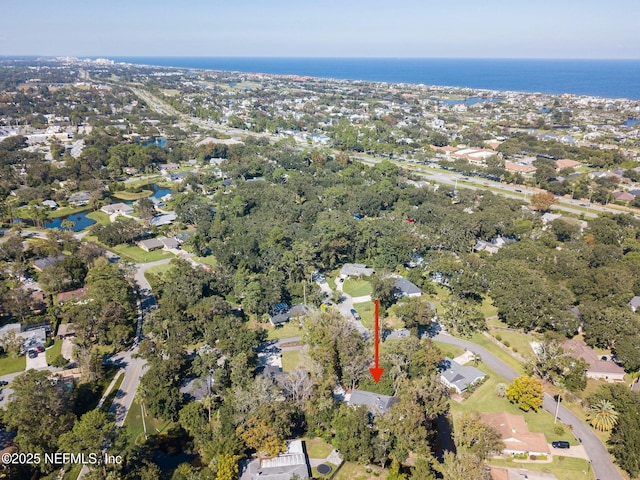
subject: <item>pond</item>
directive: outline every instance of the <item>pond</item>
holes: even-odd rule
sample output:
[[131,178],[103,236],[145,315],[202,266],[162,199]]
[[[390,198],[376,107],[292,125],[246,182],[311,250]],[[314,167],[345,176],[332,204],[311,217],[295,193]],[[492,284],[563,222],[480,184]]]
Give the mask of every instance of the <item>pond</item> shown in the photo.
[[631,118],[626,121],[625,121],[623,125],[629,127],[631,127],[637,124],[640,124],[640,119],[635,118]]
[[151,185],[147,185],[142,188],[147,189],[152,189],[154,193],[149,197],[151,197],[159,199],[166,195],[171,194],[172,190],[168,188],[159,187],[156,183]]
[[62,224],[63,220],[68,220],[74,223],[73,227],[69,230],[76,232],[78,232],[96,223],[96,221],[86,216],[88,214],[92,212],[86,211],[87,212],[76,213],[63,217],[53,219],[50,221],[45,223],[45,228],[51,229],[54,228],[58,228],[63,229]]

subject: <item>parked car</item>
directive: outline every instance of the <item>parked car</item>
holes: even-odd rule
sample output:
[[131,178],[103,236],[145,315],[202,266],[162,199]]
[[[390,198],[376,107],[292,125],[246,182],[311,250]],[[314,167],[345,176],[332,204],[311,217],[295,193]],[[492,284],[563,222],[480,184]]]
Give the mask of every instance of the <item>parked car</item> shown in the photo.
[[35,350],[29,350],[28,353],[29,358],[36,358],[38,356],[38,352]]
[[569,449],[570,447],[570,443],[567,441],[555,441],[551,443],[553,448],[565,449]]
[[360,320],[360,316],[356,310],[355,309],[351,309],[350,312],[352,315],[356,320]]
[[45,351],[45,349],[42,345],[38,345],[36,348],[37,352],[41,353]]
[[9,382],[4,380],[0,380],[0,387],[6,386],[10,383]]

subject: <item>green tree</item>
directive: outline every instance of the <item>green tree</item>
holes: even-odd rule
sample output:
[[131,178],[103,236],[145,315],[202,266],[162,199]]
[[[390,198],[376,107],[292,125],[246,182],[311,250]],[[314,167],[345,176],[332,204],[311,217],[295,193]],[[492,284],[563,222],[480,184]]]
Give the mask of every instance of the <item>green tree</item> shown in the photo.
[[518,377],[511,383],[507,386],[506,393],[507,397],[511,402],[516,404],[521,410],[526,411],[532,410],[536,411],[542,406],[544,393],[541,380],[525,375]]
[[463,448],[476,455],[483,460],[487,458],[490,454],[499,454],[504,448],[500,433],[493,427],[483,422],[477,412],[472,412],[463,414],[459,422],[459,430],[456,436],[456,445]]
[[[50,372],[31,369],[15,378],[11,385],[14,392],[6,409],[4,420],[8,428],[17,431],[15,441],[22,451],[26,452],[43,454],[58,451],[60,437],[72,428],[75,418],[71,410],[72,403],[69,392],[64,387],[62,382],[57,379],[48,379]],[[52,467],[43,463],[41,467],[46,469]]]
[[616,426],[619,416],[611,402],[605,399],[600,400],[591,406],[588,418],[591,424],[596,430],[603,431],[610,431]]
[[434,464],[434,468],[441,473],[444,480],[467,480],[471,479],[478,480],[490,480],[490,476],[481,458],[473,454],[467,453],[459,453],[456,455],[448,451],[444,455],[444,461],[440,464]]
[[473,333],[486,330],[486,321],[482,316],[476,304],[468,300],[457,297],[452,295],[446,300],[442,302],[443,312],[440,318],[441,323],[449,330],[457,333],[463,336],[471,336]]
[[90,452],[99,453],[111,447],[116,435],[115,426],[113,415],[108,414],[99,409],[93,409],[84,414],[74,425],[71,431],[69,431],[60,436],[59,442],[59,451],[77,454]]
[[409,328],[417,337],[419,328],[431,326],[435,311],[432,310],[430,303],[418,297],[413,297],[404,299],[399,303],[396,309],[397,316],[403,320],[406,328]]

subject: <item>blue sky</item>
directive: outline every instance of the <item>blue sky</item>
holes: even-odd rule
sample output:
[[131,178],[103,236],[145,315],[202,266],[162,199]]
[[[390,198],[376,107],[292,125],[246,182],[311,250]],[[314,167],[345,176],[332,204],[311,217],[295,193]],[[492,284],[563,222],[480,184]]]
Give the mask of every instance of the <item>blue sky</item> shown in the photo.
[[225,56],[362,57],[460,57],[507,58],[640,58],[640,0],[537,0],[450,0],[446,1],[410,0],[383,1],[375,0],[182,0],[65,0],[58,2],[47,0],[1,0],[0,5],[0,55]]

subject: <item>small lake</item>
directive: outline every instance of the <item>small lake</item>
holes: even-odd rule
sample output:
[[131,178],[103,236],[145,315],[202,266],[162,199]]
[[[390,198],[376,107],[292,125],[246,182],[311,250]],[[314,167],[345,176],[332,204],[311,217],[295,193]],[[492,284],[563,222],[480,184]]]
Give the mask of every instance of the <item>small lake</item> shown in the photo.
[[632,118],[630,118],[623,124],[624,126],[631,127],[637,124],[640,124],[640,119]]
[[441,104],[442,103],[449,106],[459,104],[472,105],[480,103],[493,102],[499,102],[503,100],[500,98],[486,97],[488,98],[480,97],[472,97],[467,99],[461,100],[442,100]]
[[159,199],[166,195],[171,194],[172,190],[168,188],[164,188],[160,187],[156,184],[151,184],[153,185],[149,185],[142,187],[145,189],[152,189],[154,193],[149,197],[151,197]]
[[78,232],[96,223],[96,221],[86,216],[88,214],[92,212],[87,211],[73,214],[65,217],[56,218],[50,221],[45,223],[45,228],[51,229],[54,228],[58,228],[62,229],[62,224],[63,220],[69,220],[75,223],[74,224],[70,231]]

